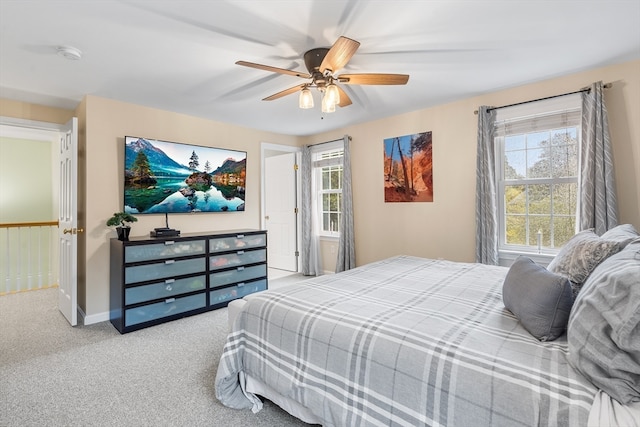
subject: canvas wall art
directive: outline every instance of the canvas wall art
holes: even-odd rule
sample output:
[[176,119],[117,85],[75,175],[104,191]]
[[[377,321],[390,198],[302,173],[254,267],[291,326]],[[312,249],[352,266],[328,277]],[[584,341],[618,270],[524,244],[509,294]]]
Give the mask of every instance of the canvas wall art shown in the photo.
[[385,202],[433,202],[432,144],[432,131],[384,139],[384,186]]

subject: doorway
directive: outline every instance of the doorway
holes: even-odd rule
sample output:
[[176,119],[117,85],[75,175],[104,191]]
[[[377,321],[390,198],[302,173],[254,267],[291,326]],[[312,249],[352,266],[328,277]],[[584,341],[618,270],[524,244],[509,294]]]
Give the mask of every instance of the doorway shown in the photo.
[[58,159],[57,140],[59,131],[10,124],[3,118],[0,122],[0,192],[1,196],[0,213],[0,255],[3,259],[0,263],[0,295],[49,288],[58,286],[58,247],[57,242],[58,184],[57,167]]
[[268,242],[267,251],[269,271],[272,276],[279,277],[298,272],[299,261],[299,216],[298,211],[299,189],[299,176],[297,164],[299,164],[300,148],[290,146],[266,143],[261,143],[262,172],[261,187],[261,227],[268,231]]
[[[59,309],[73,327],[77,324],[77,305],[76,258],[77,242],[76,230],[77,216],[75,205],[77,192],[75,186],[77,170],[77,118],[73,118],[65,125],[5,117],[0,117],[0,136],[3,148],[7,150],[3,159],[22,165],[30,165],[33,172],[29,174],[11,173],[3,175],[0,185],[3,196],[8,195],[13,203],[3,203],[2,214],[2,220],[13,221],[2,225],[8,230],[12,228],[17,230],[13,237],[6,233],[7,251],[15,257],[15,265],[6,256],[8,266],[14,265],[15,279],[15,291],[58,287]],[[62,240],[73,240],[66,246],[73,247],[71,267],[67,258],[62,256],[61,244]],[[40,151],[45,153],[43,159],[50,168],[36,167],[34,159]],[[68,152],[73,154],[73,160],[67,161],[62,168],[64,141],[68,141]],[[20,189],[27,188],[31,189],[26,197],[10,196],[16,187]],[[57,239],[46,239],[47,235],[43,225],[54,228]],[[73,229],[62,229],[66,217],[72,218]],[[63,204],[62,192],[68,194],[67,200],[72,200],[74,204]],[[63,169],[66,176],[73,176],[73,180],[67,179],[67,184],[63,185]],[[27,289],[22,288],[22,276],[27,277]],[[49,172],[37,176],[36,171],[45,169]],[[44,145],[44,149],[36,149],[33,143]],[[34,178],[37,183],[29,184],[27,178]],[[14,278],[7,274],[7,283]],[[15,184],[15,179],[20,179],[20,185]],[[47,221],[42,221],[41,215],[45,215]],[[38,197],[35,189],[42,190]],[[73,230],[73,236],[65,236]],[[2,268],[6,274],[10,268]],[[28,151],[15,151],[19,148]],[[52,221],[53,217],[57,217],[57,221]]]

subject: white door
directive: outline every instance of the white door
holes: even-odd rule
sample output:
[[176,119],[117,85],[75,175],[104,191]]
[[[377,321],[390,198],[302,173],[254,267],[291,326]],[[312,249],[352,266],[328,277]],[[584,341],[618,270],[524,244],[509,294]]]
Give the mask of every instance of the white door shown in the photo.
[[290,271],[297,271],[296,243],[297,239],[296,198],[296,173],[295,169],[296,159],[295,153],[289,153],[265,158],[265,222],[268,233],[268,267]]
[[78,228],[77,215],[77,118],[73,118],[66,125],[60,136],[59,170],[60,178],[59,226],[58,230],[59,242],[59,309],[73,327],[77,324],[77,233],[84,231]]

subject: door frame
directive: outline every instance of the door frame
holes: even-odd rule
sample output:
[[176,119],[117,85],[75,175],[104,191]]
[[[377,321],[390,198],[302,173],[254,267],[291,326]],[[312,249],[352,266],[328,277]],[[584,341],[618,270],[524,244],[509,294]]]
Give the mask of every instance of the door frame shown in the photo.
[[[265,142],[261,142],[260,150],[261,148],[260,178],[261,176],[260,185],[261,196],[260,199],[260,228],[266,230],[266,222],[265,218],[266,214],[265,167],[265,158],[275,156],[279,154],[296,153],[296,164],[300,165],[302,147],[269,143]],[[296,181],[295,205],[299,213],[300,190],[300,175],[299,168],[297,172],[293,171]],[[298,214],[296,218],[296,246],[298,254],[301,246],[301,237],[300,228],[301,226],[300,215]],[[298,272],[300,267],[299,255],[296,265]]]
[[[33,139],[43,141],[47,141],[52,143],[52,152],[59,153],[59,149],[53,149],[59,145],[60,136],[64,134],[67,127],[68,123],[62,124],[10,117],[4,116],[0,116],[0,133],[2,136],[19,138],[24,139]],[[59,193],[56,201],[57,207],[56,211],[59,211],[60,196]],[[76,317],[79,307],[76,299],[76,306],[74,312]],[[57,177],[59,174],[58,168],[54,168],[53,172]],[[61,271],[58,271],[58,280],[60,280]],[[59,159],[56,159],[55,164],[59,165]],[[77,281],[75,293],[77,294]],[[75,327],[75,324],[70,325]]]

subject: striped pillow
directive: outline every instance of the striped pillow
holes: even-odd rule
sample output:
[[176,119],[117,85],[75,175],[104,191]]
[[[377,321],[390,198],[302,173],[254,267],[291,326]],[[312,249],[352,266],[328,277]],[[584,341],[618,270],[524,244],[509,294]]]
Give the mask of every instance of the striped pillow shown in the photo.
[[628,244],[625,249],[609,258],[597,267],[586,281],[571,310],[567,331],[569,351],[569,363],[584,375],[595,385],[603,390],[620,403],[627,404],[640,401],[640,316],[640,242]]

